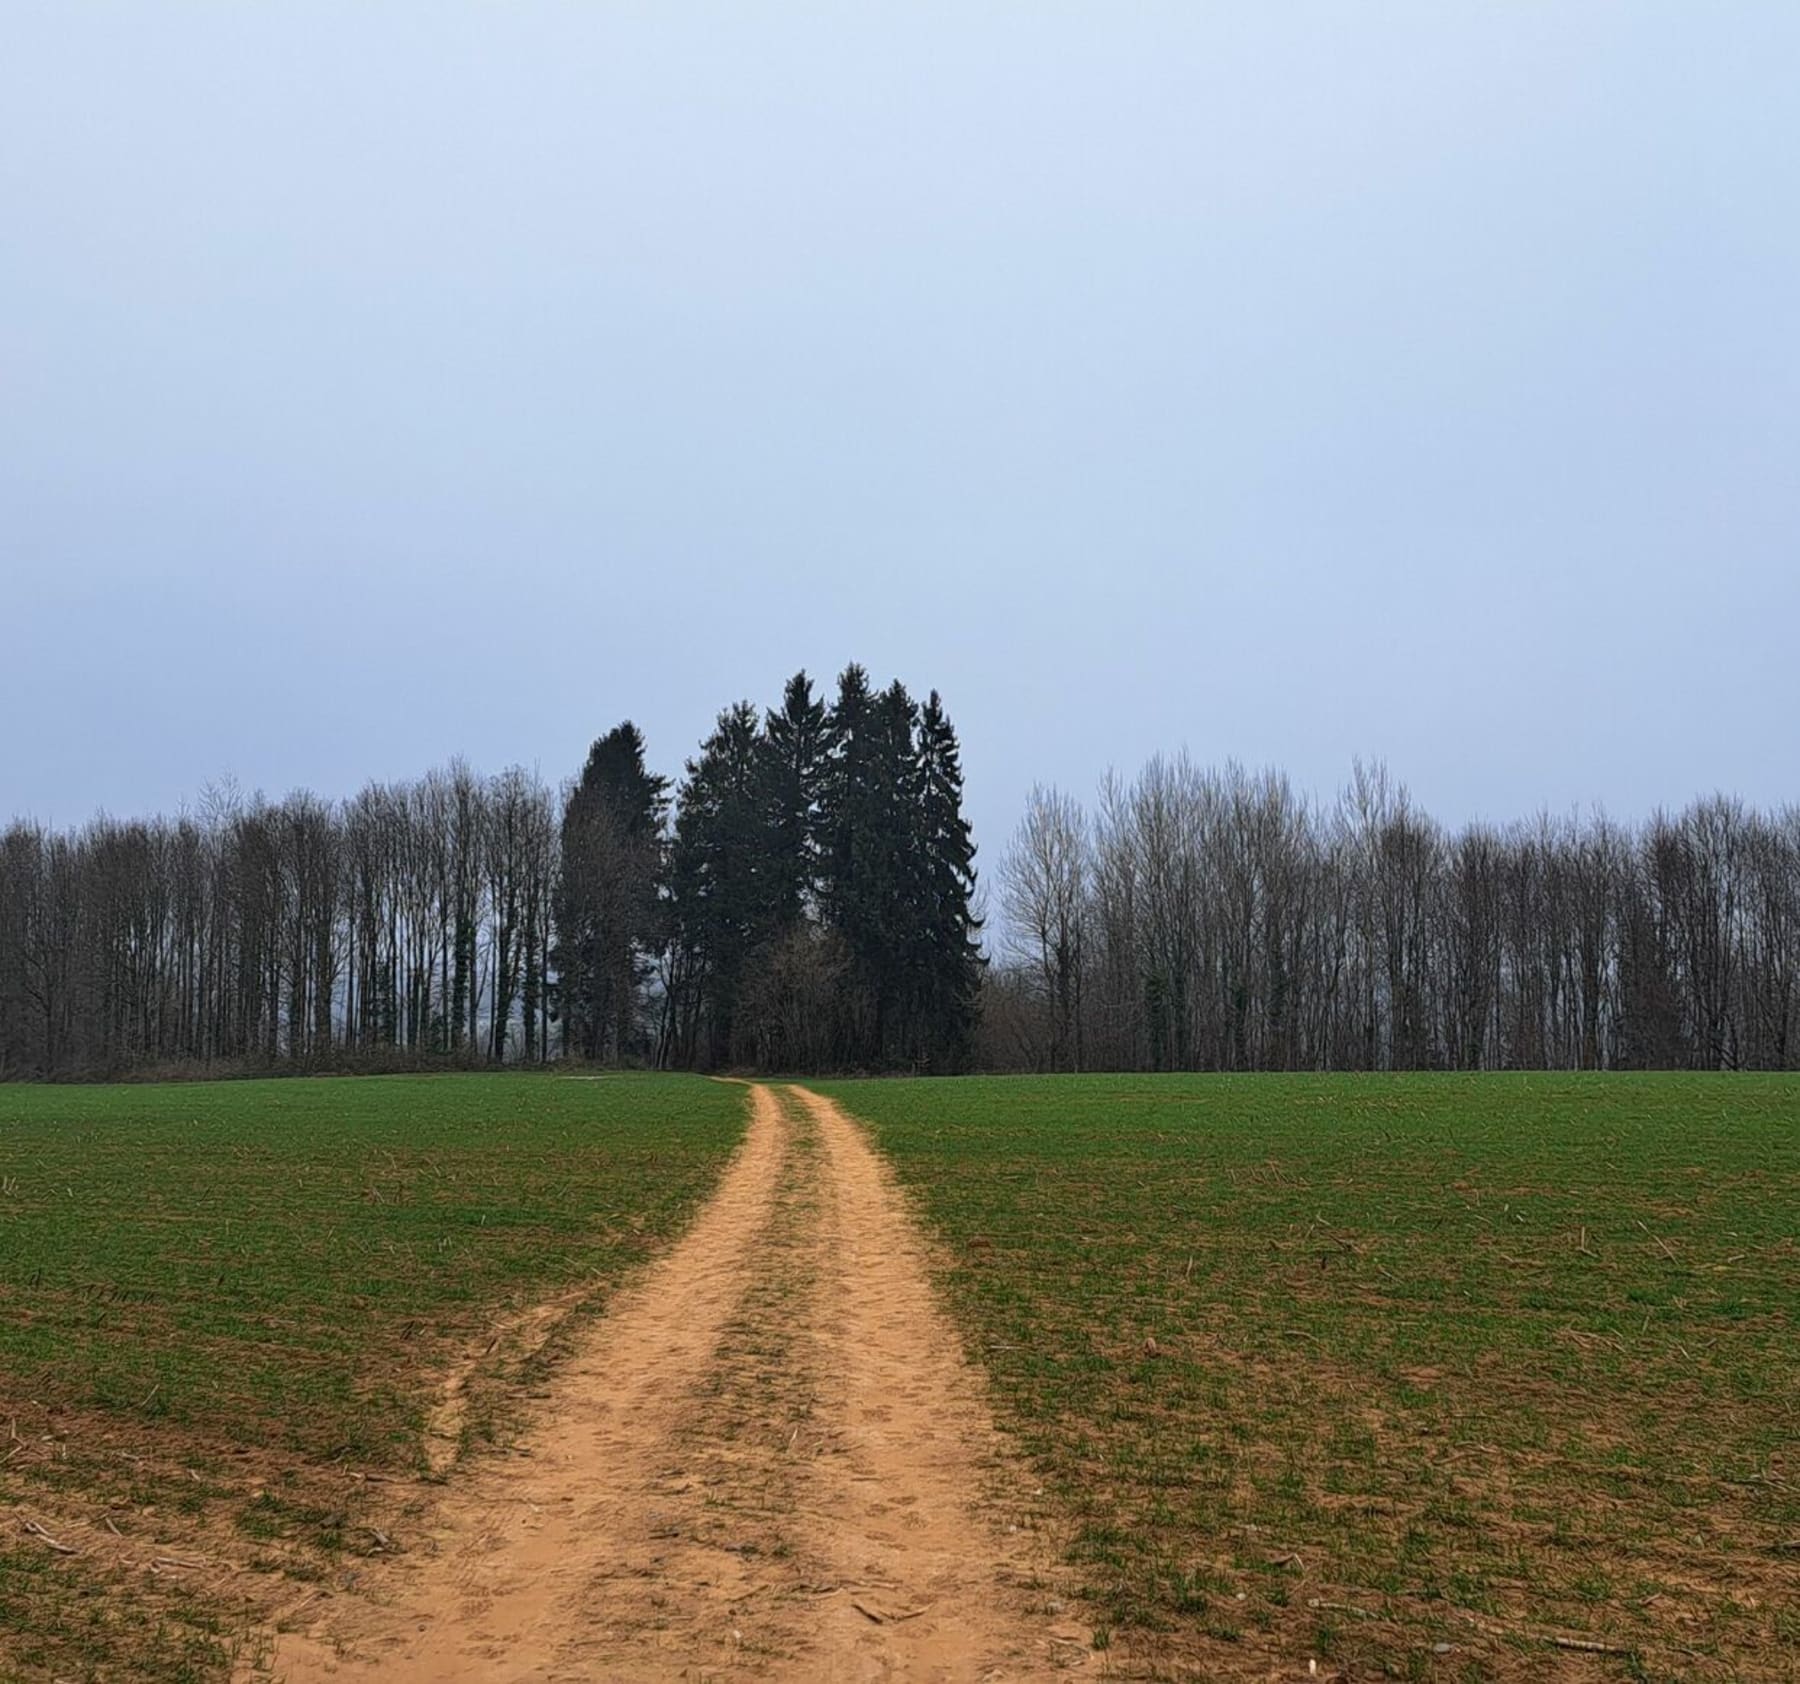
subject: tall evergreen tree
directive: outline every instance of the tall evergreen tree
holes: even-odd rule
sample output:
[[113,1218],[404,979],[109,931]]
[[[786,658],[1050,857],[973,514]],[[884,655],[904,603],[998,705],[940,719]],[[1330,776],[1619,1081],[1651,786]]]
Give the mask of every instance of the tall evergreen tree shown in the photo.
[[685,1058],[716,1068],[739,1057],[737,1019],[749,962],[774,927],[778,884],[771,869],[771,838],[764,801],[765,746],[755,705],[743,701],[720,715],[698,758],[689,761],[679,796],[670,874],[670,904],[687,997],[680,1002]]
[[982,965],[978,934],[980,923],[973,909],[976,880],[972,831],[962,811],[963,779],[958,738],[935,689],[920,714],[918,848],[924,898],[920,958],[923,1016],[923,1062],[933,1070],[962,1068],[968,1059],[977,1022]]
[[872,842],[864,862],[867,901],[874,910],[874,943],[866,958],[867,981],[874,1005],[870,1055],[879,1065],[916,1064],[921,1056],[926,974],[922,964],[930,889],[920,826],[923,796],[918,740],[919,708],[902,683],[896,680],[877,699],[874,710],[874,788]]
[[819,851],[821,913],[827,923],[853,944],[866,919],[858,902],[858,863],[870,821],[871,793],[871,723],[872,701],[867,672],[854,662],[839,675],[837,693],[827,719],[826,762],[821,780]]
[[565,806],[555,904],[556,937],[554,1002],[562,1017],[564,1051],[595,1059],[621,1058],[633,1049],[638,1000],[658,922],[658,879],[668,780],[645,769],[643,737],[628,720],[593,744],[580,778]]
[[842,671],[828,721],[829,754],[821,786],[820,841],[820,915],[840,944],[849,970],[839,1005],[838,1058],[848,1064],[868,1063],[875,1055],[876,998],[870,987],[871,969],[879,961],[882,929],[877,879],[881,848],[878,755],[875,704],[866,671],[855,662]]
[[764,730],[762,764],[770,911],[779,929],[792,929],[808,911],[816,898],[820,873],[822,788],[831,746],[830,721],[824,700],[815,695],[811,679],[802,670],[786,683],[781,709],[769,713]]

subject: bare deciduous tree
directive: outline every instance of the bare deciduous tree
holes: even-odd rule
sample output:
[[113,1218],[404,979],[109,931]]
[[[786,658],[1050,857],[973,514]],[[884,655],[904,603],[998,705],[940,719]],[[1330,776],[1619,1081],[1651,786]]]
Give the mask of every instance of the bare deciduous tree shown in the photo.
[[1091,896],[1088,825],[1079,804],[1054,789],[1034,785],[1024,815],[1000,867],[1000,892],[1009,952],[1026,973],[1041,1002],[1048,1034],[1032,1062],[1052,1072],[1084,1068],[1084,1027],[1085,933]]

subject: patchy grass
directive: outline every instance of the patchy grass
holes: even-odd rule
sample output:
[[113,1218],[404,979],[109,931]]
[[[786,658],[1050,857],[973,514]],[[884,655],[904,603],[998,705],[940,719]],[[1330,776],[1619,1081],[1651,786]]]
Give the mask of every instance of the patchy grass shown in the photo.
[[821,1084],[868,1121],[947,1245],[946,1285],[1012,1425],[1071,1515],[1072,1550],[1101,1623],[1149,1670],[1204,1678],[1341,1677],[1792,1679],[1800,1674],[1800,1079],[1747,1077],[1502,1075],[1465,1077],[1066,1078]]
[[503,1388],[481,1384],[508,1349],[487,1346],[522,1307],[561,1295],[586,1302],[680,1226],[742,1133],[743,1091],[687,1077],[622,1077],[600,1081],[488,1075],[86,1088],[0,1088],[0,1677],[187,1681],[219,1676],[249,1621],[241,1571],[283,1573],[293,1594],[258,1591],[257,1604],[306,1596],[308,1583],[355,1572],[351,1557],[387,1547],[375,1497],[425,1473],[424,1426],[447,1376],[470,1368],[464,1434],[492,1436]]

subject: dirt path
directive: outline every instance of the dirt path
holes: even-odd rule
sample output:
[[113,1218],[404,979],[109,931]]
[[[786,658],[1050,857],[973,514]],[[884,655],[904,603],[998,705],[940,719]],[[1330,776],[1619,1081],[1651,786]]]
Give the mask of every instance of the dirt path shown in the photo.
[[513,1455],[486,1457],[455,1471],[429,1523],[372,1582],[311,1606],[307,1629],[281,1635],[269,1668],[293,1684],[397,1684],[702,1678],[991,1680],[1032,1677],[1083,1661],[1088,1633],[1059,1616],[1028,1474],[1009,1465],[981,1389],[931,1292],[928,1250],[884,1162],[835,1105],[802,1089],[753,1088],[747,1138],[685,1238],[613,1302],[549,1385]]

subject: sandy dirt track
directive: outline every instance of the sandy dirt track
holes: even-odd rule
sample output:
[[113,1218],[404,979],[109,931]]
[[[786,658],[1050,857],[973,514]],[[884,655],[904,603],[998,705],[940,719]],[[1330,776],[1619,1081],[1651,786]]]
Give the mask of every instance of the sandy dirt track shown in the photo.
[[836,1105],[805,1090],[753,1087],[747,1138],[684,1238],[615,1298],[547,1388],[512,1454],[478,1457],[454,1471],[435,1512],[403,1556],[356,1593],[312,1605],[306,1630],[281,1634],[269,1667],[292,1684],[690,1679],[991,1680],[1035,1677],[1083,1663],[1090,1634],[1060,1613],[1052,1551],[1034,1525],[1035,1487],[994,1431],[981,1385],[931,1292],[928,1250],[885,1163]]

